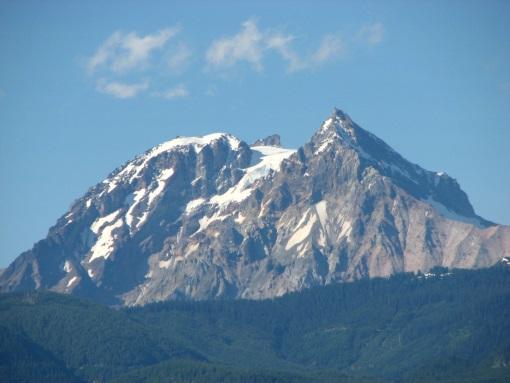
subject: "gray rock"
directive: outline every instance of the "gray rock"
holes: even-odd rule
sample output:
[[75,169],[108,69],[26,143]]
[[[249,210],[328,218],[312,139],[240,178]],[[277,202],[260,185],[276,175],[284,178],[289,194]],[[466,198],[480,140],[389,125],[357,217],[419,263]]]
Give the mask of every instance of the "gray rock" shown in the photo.
[[251,146],[272,146],[281,147],[281,140],[280,135],[276,134],[274,134],[265,138],[256,140]]
[[381,140],[358,126],[343,112],[336,109],[307,143],[296,151],[278,147],[279,138],[260,141],[252,147],[230,135],[215,134],[199,138],[179,138],[156,147],[122,166],[72,204],[70,210],[51,228],[47,237],[17,258],[0,276],[0,291],[45,289],[74,294],[113,304],[136,305],[171,299],[267,298],[306,288],[368,277],[388,276],[397,272],[426,272],[436,266],[475,268],[490,266],[510,255],[510,227],[491,223],[476,215],[466,195],[454,179],[445,174],[427,171],[406,160]]

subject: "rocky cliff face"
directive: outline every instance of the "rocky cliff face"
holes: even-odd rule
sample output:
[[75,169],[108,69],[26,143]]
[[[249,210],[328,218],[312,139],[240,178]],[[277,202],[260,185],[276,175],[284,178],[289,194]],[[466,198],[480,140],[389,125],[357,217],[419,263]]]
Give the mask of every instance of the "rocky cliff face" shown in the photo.
[[445,174],[427,171],[407,161],[381,140],[358,126],[343,111],[335,110],[306,145],[297,150],[283,149],[278,136],[271,136],[250,146],[228,134],[212,134],[204,137],[178,138],[158,146],[122,166],[80,198],[49,232],[48,236],[15,260],[0,276],[0,290],[7,291],[43,288],[87,297],[103,302],[133,305],[168,299],[260,298],[272,297],[313,286],[352,280],[364,277],[386,276],[401,271],[426,271],[435,266],[470,268],[490,266],[510,254],[510,227],[490,223],[476,215],[467,197],[455,180]]

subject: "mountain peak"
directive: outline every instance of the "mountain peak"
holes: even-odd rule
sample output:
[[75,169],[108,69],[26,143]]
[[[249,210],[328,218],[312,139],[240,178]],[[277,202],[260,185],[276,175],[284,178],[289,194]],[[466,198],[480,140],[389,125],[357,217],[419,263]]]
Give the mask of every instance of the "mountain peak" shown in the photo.
[[221,132],[219,133],[214,133],[202,136],[193,136],[189,137],[183,136],[177,136],[176,138],[158,145],[150,151],[158,154],[164,151],[167,151],[179,147],[193,146],[196,148],[200,148],[206,145],[208,145],[216,141],[224,139],[228,141],[229,145],[233,148],[237,148],[240,144],[240,140],[230,134]]
[[314,156],[333,151],[337,153],[344,150],[354,152],[363,164],[363,168],[370,167],[377,170],[381,174],[392,179],[395,184],[404,189],[415,197],[423,200],[434,199],[452,212],[472,219],[482,226],[489,225],[489,221],[481,220],[475,213],[466,195],[455,180],[443,173],[436,173],[428,171],[409,161],[403,157],[384,141],[373,134],[357,125],[347,114],[338,108],[334,108],[333,113],[323,123],[313,137],[311,142],[314,148]]
[[382,140],[359,126],[342,110],[335,108],[309,142],[297,151],[276,147],[280,137],[273,135],[251,147],[227,133],[215,133],[200,137],[179,137],[156,146],[117,169],[75,202],[50,230],[48,236],[18,258],[0,276],[0,292],[44,288],[81,295],[111,303],[133,305],[168,299],[267,298],[313,286],[377,276],[386,276],[403,271],[427,271],[435,266],[460,267],[484,267],[510,256],[510,228],[488,223],[476,215],[467,197],[455,180],[446,175],[428,171],[406,160]]
[[261,139],[259,139],[254,142],[251,146],[272,146],[281,147],[281,140],[280,135],[276,134],[274,134]]
[[333,111],[329,117],[324,121],[318,133],[328,133],[324,136],[329,137],[333,134],[336,136],[341,135],[337,138],[343,137],[346,133],[353,139],[355,135],[355,130],[356,124],[352,120],[349,115],[342,110],[335,107]]
[[334,118],[338,118],[342,120],[350,120],[350,118],[347,113],[346,113],[342,110],[336,107],[334,107],[333,110],[331,117]]

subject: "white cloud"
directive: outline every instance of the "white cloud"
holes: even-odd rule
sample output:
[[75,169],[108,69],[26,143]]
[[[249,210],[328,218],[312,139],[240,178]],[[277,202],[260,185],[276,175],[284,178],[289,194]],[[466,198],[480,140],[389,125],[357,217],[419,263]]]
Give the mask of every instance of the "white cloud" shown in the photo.
[[313,53],[302,55],[291,47],[295,39],[293,35],[287,35],[270,30],[260,30],[252,18],[243,23],[240,31],[232,37],[226,37],[213,41],[206,54],[206,60],[209,65],[218,68],[229,68],[242,61],[250,63],[257,71],[261,71],[263,67],[263,58],[270,51],[276,52],[287,64],[287,71],[291,73],[315,67],[329,61],[339,58],[345,51],[342,39],[335,35],[327,35],[323,37],[319,46]]
[[134,97],[140,93],[148,89],[149,84],[146,80],[142,82],[138,83],[134,83],[130,84],[112,81],[113,82],[109,82],[103,79],[103,80],[98,81],[96,89],[102,93],[108,94],[116,98],[125,99]]
[[191,49],[184,43],[180,43],[174,52],[171,53],[168,58],[166,63],[169,70],[175,74],[179,74],[183,72],[189,64],[190,59],[192,55]]
[[163,47],[169,39],[177,35],[179,31],[178,27],[172,28],[165,28],[152,35],[139,36],[136,32],[123,33],[118,31],[114,33],[101,45],[93,56],[88,61],[87,67],[90,74],[98,69],[104,67],[116,73],[123,73],[136,68],[144,67],[148,62],[152,52]]
[[240,61],[245,61],[251,64],[259,72],[262,68],[263,44],[263,35],[259,30],[254,20],[250,19],[242,23],[242,30],[232,37],[228,37],[215,40],[206,52],[206,59],[209,64],[216,67],[230,67]]
[[323,37],[323,38],[319,47],[316,51],[312,56],[312,61],[316,64],[321,64],[334,59],[341,57],[345,50],[344,45],[342,40],[339,36],[331,35],[327,35]]
[[190,96],[190,93],[187,88],[184,84],[180,84],[175,87],[162,92],[154,92],[153,95],[157,97],[160,97],[168,99],[181,99],[186,98]]
[[362,26],[357,35],[357,39],[362,42],[368,45],[373,46],[380,44],[383,40],[385,32],[384,25],[380,22],[374,22],[376,23],[366,24]]
[[280,54],[282,58],[288,62],[288,72],[295,72],[306,68],[307,64],[303,61],[291,47],[290,45],[294,38],[292,35],[285,36],[278,33],[273,35],[268,36],[266,43],[267,49],[272,49],[276,51]]

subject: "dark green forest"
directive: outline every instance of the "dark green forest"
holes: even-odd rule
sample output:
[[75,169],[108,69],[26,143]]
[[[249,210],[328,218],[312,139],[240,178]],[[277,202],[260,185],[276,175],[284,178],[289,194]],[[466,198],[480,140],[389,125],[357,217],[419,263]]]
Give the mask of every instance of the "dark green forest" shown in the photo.
[[500,264],[484,270],[453,270],[435,269],[432,276],[400,274],[387,279],[369,279],[307,290],[271,300],[249,301],[166,302],[133,308],[116,309],[74,297],[47,292],[0,294],[0,382],[252,382],[256,383],[275,382],[510,382],[510,267]]

